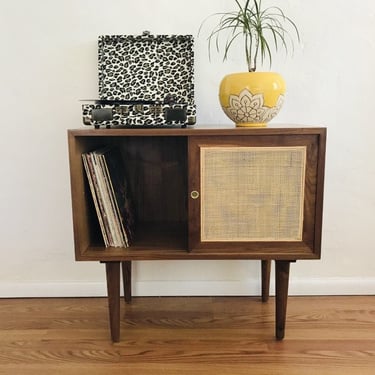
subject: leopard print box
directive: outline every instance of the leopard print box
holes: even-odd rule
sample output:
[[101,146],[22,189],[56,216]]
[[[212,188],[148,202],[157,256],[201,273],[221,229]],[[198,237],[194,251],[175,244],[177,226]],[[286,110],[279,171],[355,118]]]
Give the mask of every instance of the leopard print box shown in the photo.
[[[194,41],[192,35],[160,35],[154,36],[145,31],[141,36],[100,36],[98,43],[99,99],[93,103],[87,103],[82,105],[83,111],[84,123],[97,127],[102,126],[172,126],[176,125],[183,126],[195,124],[196,110],[194,99],[194,53],[193,49]],[[104,116],[95,116],[102,108],[106,111]]]

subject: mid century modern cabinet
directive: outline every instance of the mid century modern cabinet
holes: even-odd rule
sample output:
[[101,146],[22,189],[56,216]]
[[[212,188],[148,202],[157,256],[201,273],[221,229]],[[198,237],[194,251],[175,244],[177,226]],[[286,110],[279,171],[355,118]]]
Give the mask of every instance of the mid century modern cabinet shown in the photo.
[[[245,129],[241,128],[204,126],[198,125],[194,128],[124,129],[77,129],[68,131],[75,251],[76,261],[99,261],[106,265],[111,336],[113,341],[120,340],[120,279],[122,271],[125,299],[128,303],[131,298],[131,262],[147,260],[206,260],[251,259],[260,260],[262,267],[262,300],[267,301],[271,260],[275,260],[276,298],[276,339],[284,338],[290,263],[301,259],[320,259],[326,130],[321,127],[271,126],[264,128]],[[126,173],[135,208],[137,223],[134,243],[128,248],[105,248],[82,162],[82,153],[105,145],[115,145],[120,148],[126,161]]]

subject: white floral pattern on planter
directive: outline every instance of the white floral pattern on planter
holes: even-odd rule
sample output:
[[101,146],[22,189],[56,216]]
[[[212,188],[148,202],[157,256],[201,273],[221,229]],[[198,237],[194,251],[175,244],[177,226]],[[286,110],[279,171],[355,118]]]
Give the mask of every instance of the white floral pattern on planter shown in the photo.
[[241,91],[239,95],[230,95],[229,100],[229,107],[223,107],[223,110],[230,119],[237,123],[266,123],[272,120],[280,110],[284,101],[284,96],[280,95],[275,107],[268,107],[264,105],[264,101],[263,94],[252,94],[249,90],[245,89]]

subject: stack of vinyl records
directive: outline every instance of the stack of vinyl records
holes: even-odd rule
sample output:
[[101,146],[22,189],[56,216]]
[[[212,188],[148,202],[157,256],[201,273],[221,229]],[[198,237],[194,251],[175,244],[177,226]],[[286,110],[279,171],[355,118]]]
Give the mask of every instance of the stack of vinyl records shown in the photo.
[[90,188],[104,241],[106,247],[130,247],[134,235],[134,217],[129,196],[129,191],[124,172],[124,168],[120,152],[116,148],[106,147],[82,154],[83,162]]

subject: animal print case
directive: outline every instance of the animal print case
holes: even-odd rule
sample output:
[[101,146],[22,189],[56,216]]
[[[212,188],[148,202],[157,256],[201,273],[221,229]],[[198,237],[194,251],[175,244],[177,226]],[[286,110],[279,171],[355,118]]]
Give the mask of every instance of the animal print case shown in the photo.
[[195,124],[196,110],[194,99],[194,53],[193,49],[194,41],[192,35],[151,35],[148,31],[139,36],[125,35],[99,36],[98,44],[99,95],[100,99],[83,105],[83,111],[84,123],[95,127],[106,126],[183,126]]

